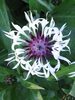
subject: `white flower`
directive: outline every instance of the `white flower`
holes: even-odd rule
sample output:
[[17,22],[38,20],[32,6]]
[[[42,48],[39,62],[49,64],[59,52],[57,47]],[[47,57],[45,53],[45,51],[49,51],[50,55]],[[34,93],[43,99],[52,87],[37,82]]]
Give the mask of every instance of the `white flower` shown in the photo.
[[[69,64],[71,64],[71,62],[66,58],[60,55],[60,52],[65,51],[69,51],[70,53],[70,49],[68,45],[70,38],[67,38],[70,34],[70,32],[68,35],[64,36],[63,35],[62,33],[66,25],[65,23],[59,30],[55,25],[55,23],[52,17],[51,22],[43,18],[40,18],[34,19],[32,15],[32,13],[31,11],[29,17],[28,15],[25,11],[25,16],[28,22],[28,25],[24,26],[21,28],[20,26],[13,24],[12,24],[16,30],[13,30],[9,32],[5,32],[5,35],[9,38],[13,40],[12,45],[11,47],[13,52],[8,55],[12,57],[10,57],[7,59],[5,60],[10,62],[8,64],[12,62],[16,61],[17,64],[12,68],[14,69],[18,67],[18,66],[22,66],[20,67],[28,72],[26,79],[28,78],[30,74],[33,75],[37,75],[39,77],[43,77],[48,78],[50,75],[51,74],[57,79],[58,79],[54,73],[60,69],[60,60],[64,60],[65,61]],[[52,61],[51,58],[55,58],[53,59],[56,60],[57,64],[54,66],[52,66],[50,62]],[[64,39],[64,37],[65,37],[68,39]]]

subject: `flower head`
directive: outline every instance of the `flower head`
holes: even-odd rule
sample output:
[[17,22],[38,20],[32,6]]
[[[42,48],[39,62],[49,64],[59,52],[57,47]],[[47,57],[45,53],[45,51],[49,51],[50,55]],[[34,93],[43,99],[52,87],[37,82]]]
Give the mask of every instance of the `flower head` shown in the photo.
[[[41,18],[34,19],[32,15],[32,13],[31,11],[29,17],[28,15],[25,11],[25,16],[28,22],[28,25],[23,26],[22,28],[19,26],[12,23],[12,24],[14,27],[16,29],[9,32],[5,32],[7,37],[10,37],[8,38],[12,39],[12,53],[9,54],[11,57],[5,60],[8,61],[9,61],[9,63],[16,61],[18,63],[12,68],[14,69],[18,67],[20,65],[22,69],[26,70],[28,73],[26,79],[27,79],[30,74],[33,75],[37,75],[39,77],[43,77],[48,78],[51,73],[57,80],[56,74],[54,73],[60,69],[60,60],[64,60],[65,61],[69,64],[71,64],[71,62],[66,58],[60,55],[61,52],[64,51],[70,51],[68,44],[70,40],[70,38],[66,39],[63,37],[66,37],[70,35],[70,32],[68,35],[64,36],[63,36],[62,32],[64,29],[66,25],[65,23],[59,30],[59,28],[55,26],[55,22],[52,17],[51,21],[50,23],[47,19]],[[54,66],[51,65],[51,60],[53,60],[53,58],[56,62],[56,65]]]

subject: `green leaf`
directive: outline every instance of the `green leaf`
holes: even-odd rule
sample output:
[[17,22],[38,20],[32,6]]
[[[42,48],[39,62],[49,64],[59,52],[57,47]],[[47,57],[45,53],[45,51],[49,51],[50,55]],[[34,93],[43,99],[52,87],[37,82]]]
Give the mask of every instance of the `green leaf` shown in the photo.
[[4,90],[2,91],[0,91],[0,100],[4,100],[4,96],[5,92]]
[[66,89],[62,89],[62,90],[65,94],[69,94],[70,90]]
[[7,12],[7,8],[5,2],[5,0],[0,0],[0,33],[5,46],[8,51],[10,47],[10,43],[11,43],[7,37],[5,36],[3,31],[9,31],[10,29],[10,25],[9,18]]
[[30,90],[23,87],[19,84],[15,84],[13,85],[8,87],[4,92],[3,99],[1,100],[43,100],[41,93],[40,94],[39,90]]
[[[66,75],[69,76],[69,73],[75,71],[75,65],[71,65],[67,66],[61,65],[61,71],[60,69],[57,73],[56,71],[56,76],[59,78]],[[53,80],[55,78],[52,76],[47,80]]]
[[[71,28],[74,28],[75,24],[74,25],[75,19],[74,21],[75,13],[75,7],[74,9],[75,0],[72,0],[72,3],[71,0],[68,0],[68,3],[67,0],[63,0],[63,3],[62,3],[54,9],[53,15],[55,18],[56,20],[57,18],[57,22],[61,24],[60,25],[63,23],[67,22],[68,26],[69,24]],[[65,11],[65,12],[64,13],[64,11]]]
[[[44,11],[45,12],[50,11],[51,12],[54,8],[54,6],[50,3],[48,3],[44,0],[29,0],[29,6],[31,10],[37,10],[39,12]],[[34,5],[34,6],[33,7],[33,5]]]
[[8,16],[7,12],[7,8],[5,2],[5,0],[0,0],[0,28],[8,30],[10,30],[10,25]]
[[75,56],[74,58],[75,52],[75,47],[74,49],[75,45],[75,9],[74,4],[75,6],[75,0],[70,1],[72,0],[70,0],[66,1],[68,0],[63,0],[63,1],[60,5],[55,8],[53,13],[52,16],[53,16],[55,20],[57,25],[61,27],[64,23],[67,23],[67,26],[63,32],[63,35],[68,34],[70,30],[71,31],[72,31],[70,36],[68,37],[70,37],[70,41],[69,45],[71,49],[71,54],[69,55],[68,53],[64,53],[65,57],[66,56],[71,60],[75,60]]
[[36,91],[30,90],[31,94],[30,92],[30,96],[28,100],[43,100],[42,96],[40,92],[41,91],[35,90]]
[[75,80],[72,87],[72,88],[69,94],[74,97],[75,97]]
[[75,65],[70,65],[68,66],[61,66],[61,70],[58,71],[56,75],[59,77],[61,77],[65,75],[68,75],[68,73],[73,72],[75,69]]
[[20,81],[21,85],[25,87],[25,88],[32,89],[38,89],[36,90],[41,89],[45,90],[43,89],[45,88],[38,86],[40,85],[37,85],[31,82],[29,82],[23,79],[20,79]]
[[[51,89],[50,90],[55,90],[55,91],[58,91],[59,90],[58,81],[56,81],[54,77],[51,78],[54,78],[54,80],[48,80],[49,79],[41,78],[41,77],[39,78],[39,77],[36,77],[36,80],[40,86],[42,86],[45,90]],[[50,76],[51,77],[51,76]]]
[[12,100],[11,93],[11,88],[6,88],[8,89],[5,89],[3,97],[3,100]]
[[39,3],[40,4],[45,7],[45,8],[51,12],[54,8],[54,7],[49,1],[49,3],[45,0],[37,0]]
[[[40,12],[40,9],[41,7],[37,1],[38,0],[29,0],[29,8],[32,10],[36,10]],[[33,5],[34,5],[34,6],[33,7]]]
[[0,56],[0,64],[4,63],[4,61],[7,57],[8,53],[4,48],[2,51],[1,49]]

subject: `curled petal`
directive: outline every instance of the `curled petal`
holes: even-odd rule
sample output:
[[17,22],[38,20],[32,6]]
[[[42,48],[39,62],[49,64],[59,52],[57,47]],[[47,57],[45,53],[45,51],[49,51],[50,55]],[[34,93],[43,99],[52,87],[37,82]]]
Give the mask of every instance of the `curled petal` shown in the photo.
[[53,18],[54,17],[51,18],[50,26],[52,29],[55,25],[55,22]]
[[15,69],[20,65],[20,62],[19,62],[12,68]]
[[71,61],[66,58],[62,56],[59,56],[59,59],[66,61],[70,66],[71,62]]
[[28,22],[31,23],[31,21],[27,13],[25,12],[24,11],[25,15],[25,16]]
[[60,62],[61,61],[57,60],[57,64],[54,69],[56,70],[54,71],[58,71],[60,68]]
[[66,22],[60,29],[61,33],[63,31],[66,26]]
[[20,26],[13,23],[12,24],[17,31],[20,31],[21,29],[21,27]]
[[69,75],[69,77],[75,77],[75,72],[70,72]]

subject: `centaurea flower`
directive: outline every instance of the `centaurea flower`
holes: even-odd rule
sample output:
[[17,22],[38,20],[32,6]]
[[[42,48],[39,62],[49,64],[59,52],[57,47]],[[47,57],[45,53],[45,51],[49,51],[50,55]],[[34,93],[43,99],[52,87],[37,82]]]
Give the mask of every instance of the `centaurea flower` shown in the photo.
[[[12,47],[12,53],[9,54],[11,57],[5,60],[8,61],[9,61],[9,63],[16,61],[17,62],[13,69],[15,69],[19,66],[21,66],[21,68],[28,72],[26,79],[28,78],[30,74],[33,75],[37,75],[39,77],[43,77],[48,78],[50,75],[51,74],[57,79],[58,79],[55,74],[60,68],[60,60],[64,60],[65,61],[69,64],[71,64],[71,62],[66,58],[60,55],[61,52],[64,51],[69,51],[70,53],[70,49],[68,45],[68,44],[70,40],[71,39],[66,37],[68,36],[69,36],[71,32],[67,35],[65,36],[64,37],[62,33],[66,25],[65,23],[59,30],[59,28],[55,26],[55,22],[52,17],[51,20],[51,22],[44,18],[40,18],[34,19],[32,15],[32,13],[31,11],[29,17],[28,15],[25,11],[25,16],[28,22],[28,25],[23,26],[22,28],[18,25],[12,24],[14,27],[16,29],[9,32],[5,32],[5,34],[8,38],[12,39],[12,44],[11,49]],[[52,66],[51,64],[51,60],[52,58],[57,62],[55,66]],[[65,37],[68,39],[63,38]]]

